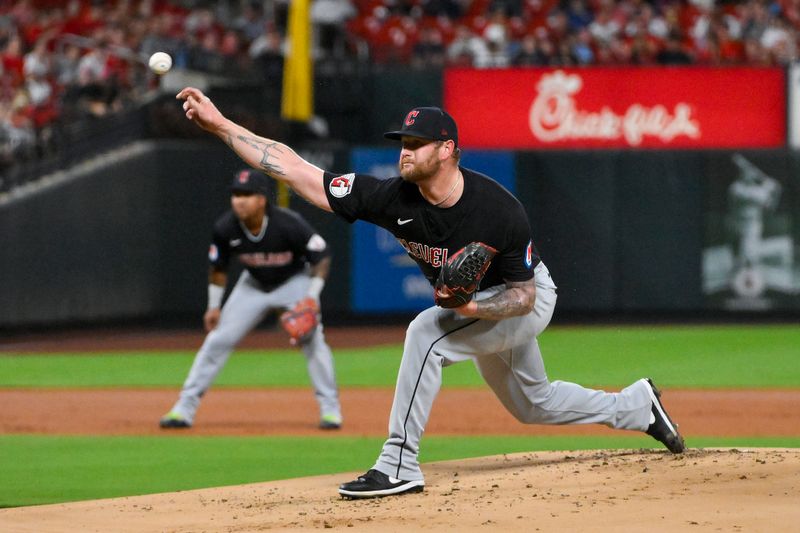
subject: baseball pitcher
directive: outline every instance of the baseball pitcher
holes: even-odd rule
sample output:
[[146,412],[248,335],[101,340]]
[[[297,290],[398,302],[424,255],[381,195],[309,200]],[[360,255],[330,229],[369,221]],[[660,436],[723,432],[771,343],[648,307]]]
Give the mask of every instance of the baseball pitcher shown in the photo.
[[[176,404],[160,421],[161,428],[187,428],[192,426],[201,399],[225,364],[234,348],[270,312],[283,311],[280,322],[289,335],[291,343],[300,347],[306,358],[308,372],[320,410],[319,428],[324,429],[339,429],[342,419],[331,351],[324,338],[323,328],[319,321],[319,297],[330,267],[330,257],[325,240],[297,213],[273,205],[269,199],[272,181],[262,173],[248,169],[236,172],[231,187],[231,209],[216,221],[209,253],[210,269],[208,291],[208,307],[204,317],[205,328],[209,332],[195,359]],[[235,255],[244,267],[243,271],[225,304],[221,306],[230,260]]]
[[649,433],[675,453],[684,451],[684,442],[660,400],[660,393],[649,379],[642,378],[617,393],[588,389],[576,384],[548,380],[537,339],[551,319],[556,301],[556,287],[533,242],[525,210],[516,198],[490,178],[461,166],[456,122],[439,107],[418,107],[407,113],[401,129],[386,133],[386,137],[401,141],[397,177],[383,180],[366,175],[328,173],[304,160],[286,145],[256,135],[225,118],[205,95],[191,87],[179,92],[186,117],[225,141],[245,162],[286,183],[312,203],[351,222],[359,218],[387,229],[396,237],[432,284],[436,305],[421,312],[408,326],[389,424],[389,435],[373,467],[365,474],[339,487],[339,494],[348,498],[363,498],[422,491],[425,483],[418,459],[420,440],[441,384],[443,367],[470,359],[506,409],[524,424],[597,424]]

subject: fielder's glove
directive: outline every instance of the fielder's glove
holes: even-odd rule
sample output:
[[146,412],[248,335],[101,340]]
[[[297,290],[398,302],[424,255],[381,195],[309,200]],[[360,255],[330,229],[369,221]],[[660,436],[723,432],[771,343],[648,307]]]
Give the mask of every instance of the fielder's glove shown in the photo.
[[434,297],[436,305],[445,308],[453,308],[462,306],[471,301],[476,290],[497,251],[492,247],[479,242],[472,242],[452,255],[442,267],[434,289]]
[[288,310],[281,314],[280,319],[281,326],[289,334],[290,342],[293,346],[307,342],[311,337],[315,329],[319,323],[319,307],[317,301],[313,298],[308,297],[299,301],[293,308]]

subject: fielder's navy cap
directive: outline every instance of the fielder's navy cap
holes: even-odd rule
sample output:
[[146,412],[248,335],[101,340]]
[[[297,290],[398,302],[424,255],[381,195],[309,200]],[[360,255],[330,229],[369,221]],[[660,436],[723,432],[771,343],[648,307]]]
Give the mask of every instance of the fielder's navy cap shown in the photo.
[[230,187],[231,192],[241,192],[261,194],[268,196],[271,194],[272,188],[271,179],[263,173],[253,169],[248,168],[236,172]]
[[387,132],[383,136],[388,139],[399,140],[404,136],[408,136],[440,141],[453,140],[458,147],[458,135],[456,123],[450,115],[439,107],[418,107],[411,110],[406,116],[400,130]]

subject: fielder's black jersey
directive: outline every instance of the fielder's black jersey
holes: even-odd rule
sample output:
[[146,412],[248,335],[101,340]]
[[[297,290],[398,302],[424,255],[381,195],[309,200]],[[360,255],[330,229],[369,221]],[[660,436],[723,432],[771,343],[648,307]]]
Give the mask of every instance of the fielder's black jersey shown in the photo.
[[231,257],[236,256],[253,277],[259,281],[265,290],[271,290],[306,268],[306,264],[316,264],[329,254],[325,240],[298,214],[285,208],[268,206],[266,220],[259,235],[251,235],[231,210],[218,219],[214,225],[213,240],[209,250],[209,262],[217,269],[227,271]]
[[530,227],[523,206],[513,195],[496,182],[484,175],[461,167],[464,178],[464,192],[456,204],[448,208],[437,208],[423,198],[417,186],[398,177],[382,179],[367,175],[355,174],[337,175],[326,172],[324,178],[326,194],[333,211],[351,223],[358,219],[373,223],[386,229],[395,236],[411,258],[415,260],[430,283],[434,285],[442,265],[450,255],[471,242],[478,241],[494,247],[498,252],[480,286],[486,288],[509,281],[525,281],[533,278],[533,269],[541,261],[531,237]]

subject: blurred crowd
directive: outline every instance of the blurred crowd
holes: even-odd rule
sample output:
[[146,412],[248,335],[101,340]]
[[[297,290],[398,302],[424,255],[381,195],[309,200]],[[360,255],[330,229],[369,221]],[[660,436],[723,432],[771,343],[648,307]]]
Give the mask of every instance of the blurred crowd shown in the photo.
[[513,66],[665,65],[670,64],[730,65],[783,65],[796,59],[800,22],[800,0],[745,0],[739,1],[679,0],[357,0],[358,14],[347,22],[347,31],[368,41],[373,61],[409,63],[415,65],[459,65],[483,68],[501,68]]
[[[784,65],[796,59],[800,16],[800,0],[751,0],[718,2],[702,0],[310,0],[315,58],[369,62],[376,65],[400,64],[423,68],[453,65],[492,68],[518,66],[661,65]],[[0,167],[18,157],[30,157],[47,148],[56,124],[105,116],[136,104],[159,83],[144,65],[155,50],[172,54],[175,68],[250,78],[280,78],[286,46],[286,23],[290,0],[67,0],[0,0]]]
[[[281,73],[283,57],[283,30],[288,2],[205,2],[173,0],[21,0],[10,2],[0,0],[0,170],[16,161],[42,155],[65,125],[79,124],[133,107],[158,87],[158,78],[147,69],[147,60],[154,51],[165,51],[172,54],[174,69],[187,69],[228,76],[253,76]],[[276,13],[283,23],[280,27],[276,24]]]

